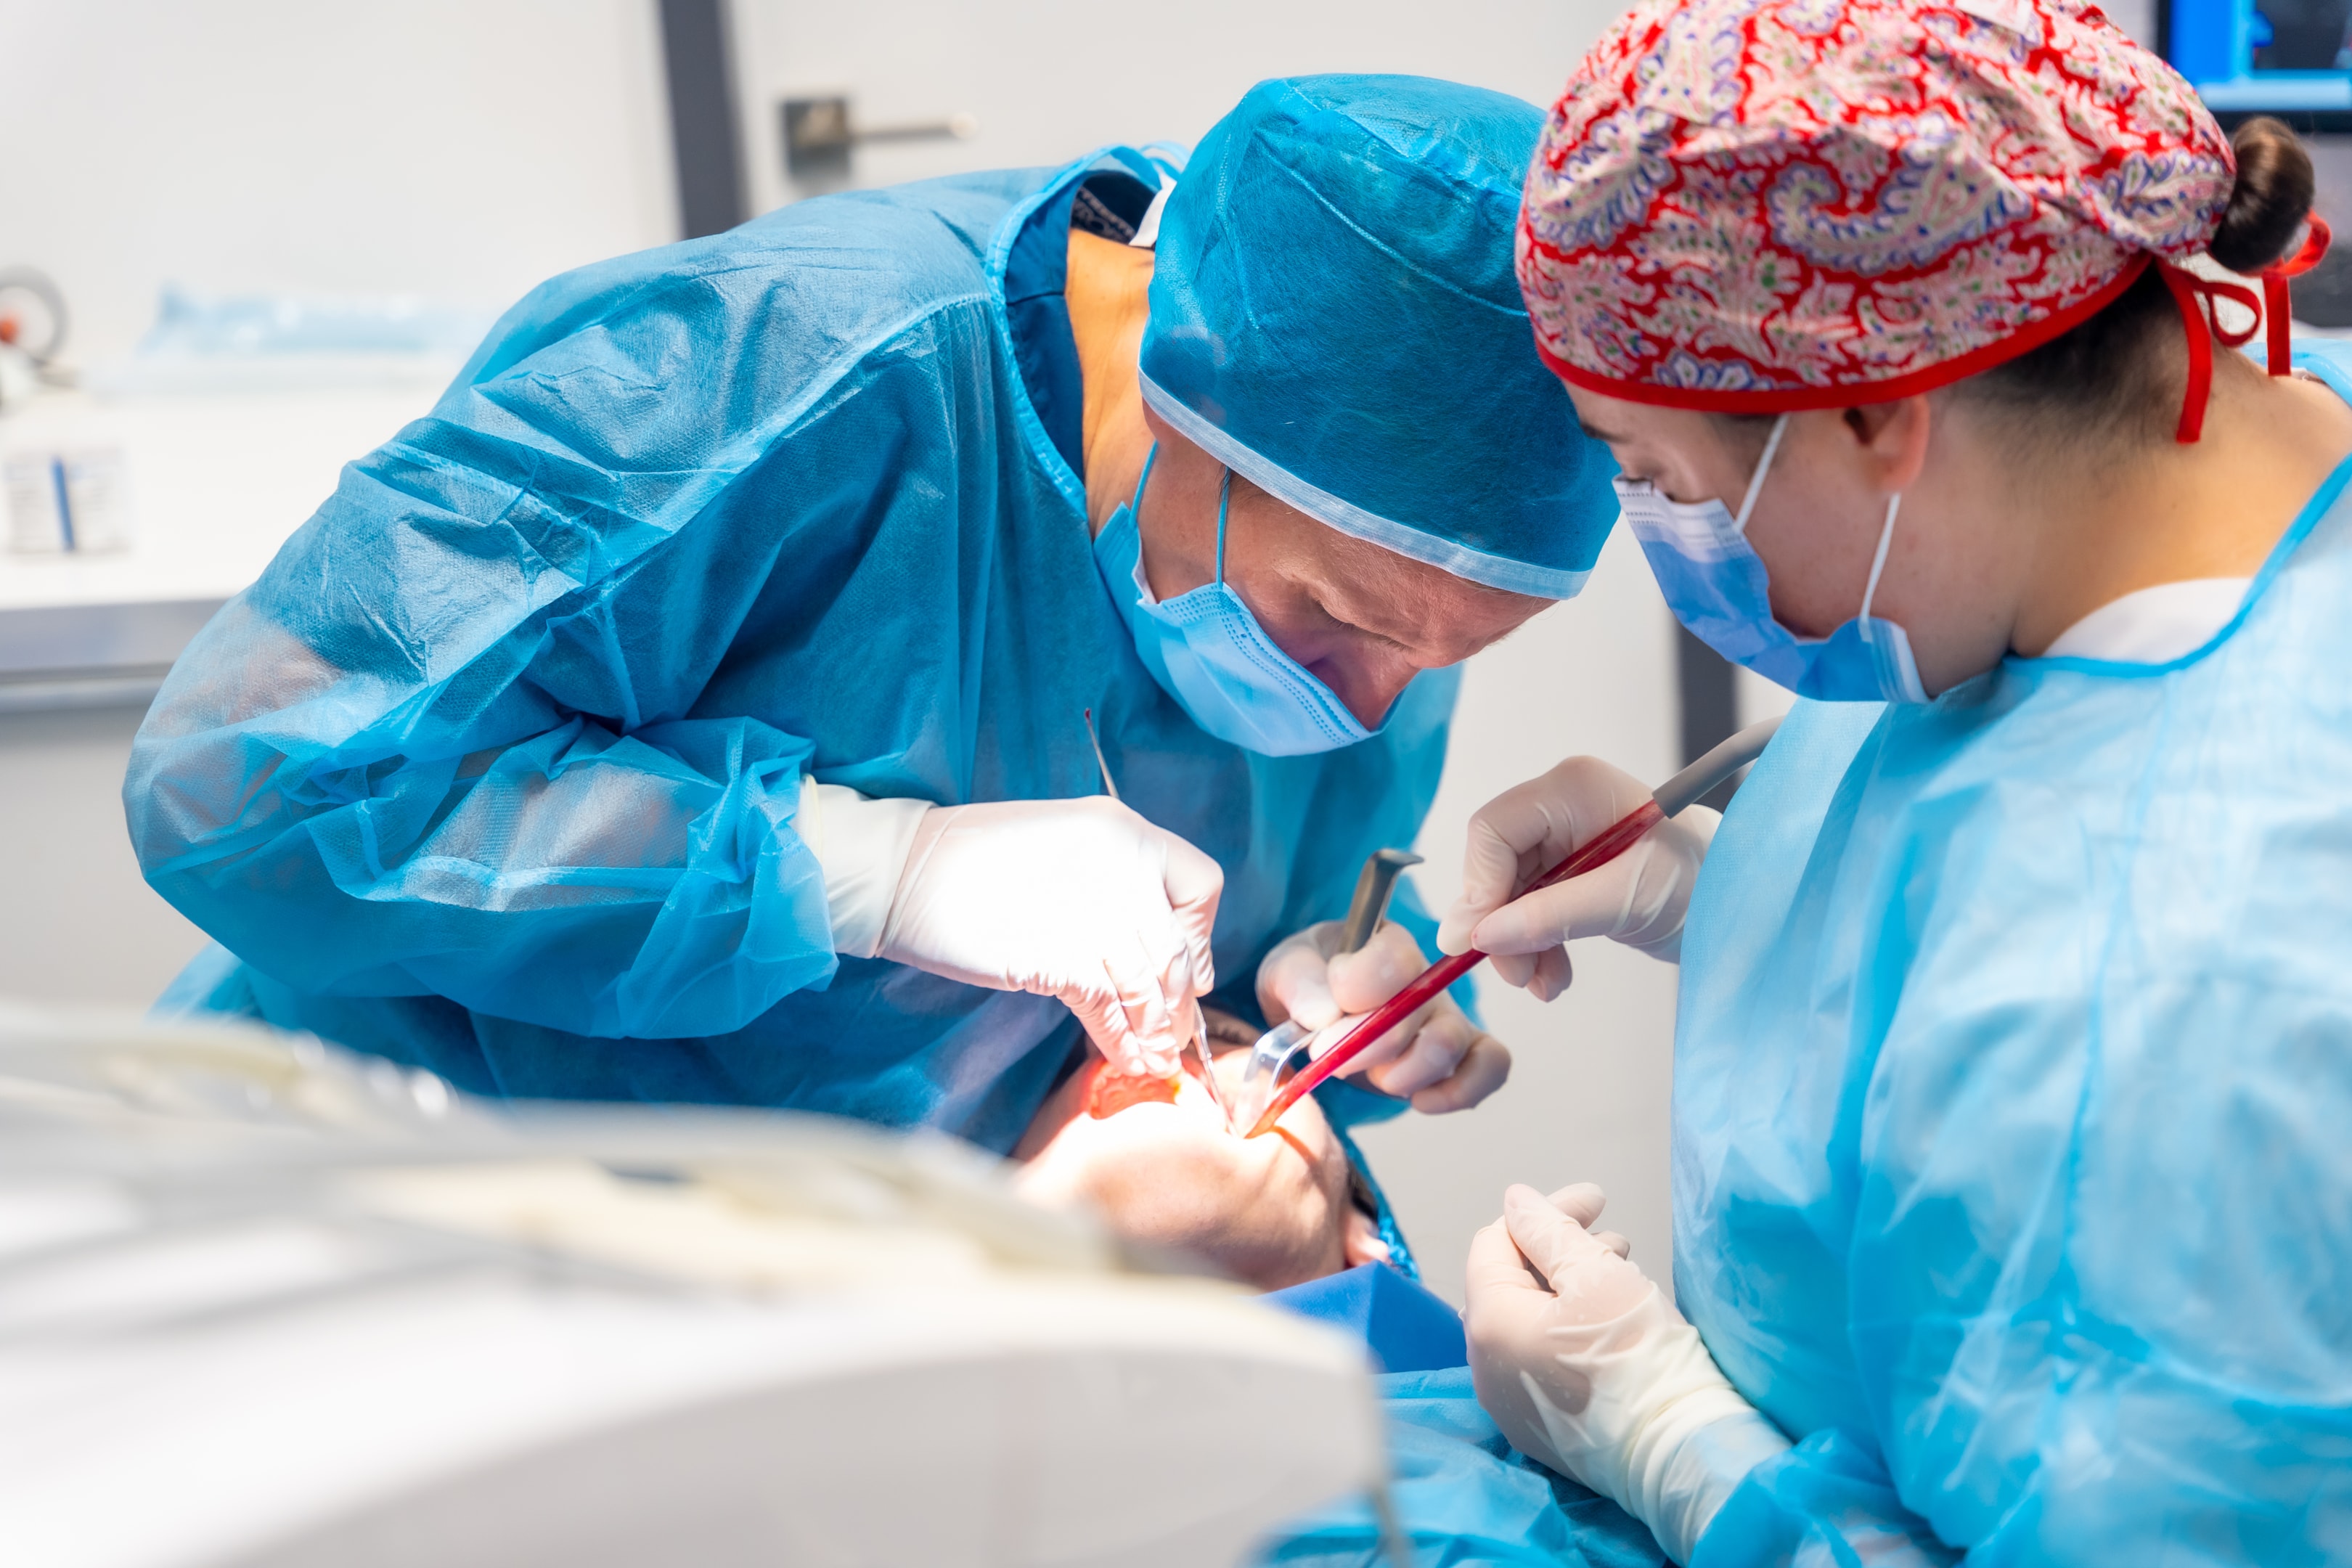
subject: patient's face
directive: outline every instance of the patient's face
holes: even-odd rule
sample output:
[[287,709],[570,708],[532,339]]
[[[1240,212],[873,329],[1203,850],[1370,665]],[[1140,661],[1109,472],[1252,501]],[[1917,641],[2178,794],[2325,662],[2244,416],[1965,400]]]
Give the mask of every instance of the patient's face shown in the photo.
[[[1013,1155],[1026,1164],[1014,1180],[1027,1196],[1052,1205],[1092,1204],[1123,1237],[1194,1253],[1244,1282],[1273,1290],[1386,1255],[1370,1219],[1352,1204],[1347,1158],[1315,1100],[1307,1097],[1286,1113],[1276,1131],[1251,1141],[1232,1135],[1192,1062],[1174,1103],[1144,1102],[1097,1120],[1083,1110],[1104,1064],[1096,1058],[1063,1085],[1034,1119]],[[1217,1058],[1215,1068],[1230,1100],[1247,1053],[1234,1050]]]

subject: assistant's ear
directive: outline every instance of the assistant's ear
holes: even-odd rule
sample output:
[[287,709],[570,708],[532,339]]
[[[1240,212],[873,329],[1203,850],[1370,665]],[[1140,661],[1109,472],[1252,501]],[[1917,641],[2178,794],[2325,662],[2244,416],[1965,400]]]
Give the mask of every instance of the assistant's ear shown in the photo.
[[1905,492],[1914,486],[1925,468],[1933,420],[1930,399],[1924,394],[1884,403],[1861,405],[1844,410],[1844,421],[1877,470],[1881,487],[1890,493]]
[[1380,1237],[1377,1225],[1373,1218],[1351,1203],[1347,1206],[1343,1247],[1346,1268],[1353,1268],[1367,1263],[1390,1261],[1391,1248]]

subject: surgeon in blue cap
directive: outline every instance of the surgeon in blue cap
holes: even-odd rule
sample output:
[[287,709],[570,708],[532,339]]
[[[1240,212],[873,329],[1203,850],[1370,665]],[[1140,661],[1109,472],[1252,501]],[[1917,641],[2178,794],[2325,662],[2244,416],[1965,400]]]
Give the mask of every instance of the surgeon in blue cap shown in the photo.
[[[493,1094],[788,1105],[1011,1144],[1087,1037],[1122,1071],[1166,1075],[1205,1000],[1248,1017],[1368,1005],[1418,958],[1396,931],[1352,973],[1319,959],[1367,852],[1412,840],[1437,783],[1460,661],[1581,585],[1615,514],[1611,465],[1534,353],[1510,259],[1519,187],[1542,118],[1516,99],[1416,78],[1332,77],[1261,84],[1186,163],[1117,147],[1056,169],[978,174],[803,202],[719,236],[590,267],[543,284],[507,315],[430,413],[358,461],[256,584],[226,606],[181,659],[139,735],[124,791],[133,842],[152,885],[217,940],[166,1000],[312,1030]],[[1508,1056],[1448,1005],[1404,1030],[1370,1081],[1433,1110],[1473,1102],[1500,1081]],[[1256,995],[1260,960],[1288,937],[1286,959]]]

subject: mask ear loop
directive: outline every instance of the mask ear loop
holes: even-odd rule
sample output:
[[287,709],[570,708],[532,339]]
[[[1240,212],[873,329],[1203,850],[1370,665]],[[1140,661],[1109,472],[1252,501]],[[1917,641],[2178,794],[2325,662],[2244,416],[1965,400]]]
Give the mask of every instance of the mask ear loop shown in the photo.
[[1139,523],[1139,511],[1144,490],[1157,456],[1157,444],[1156,439],[1150,447],[1130,503],[1130,509],[1137,516]]
[[1864,643],[1876,646],[1872,628],[1871,607],[1885,568],[1902,498],[1901,492],[1890,496],[1881,535],[1877,544],[1858,616],[1861,636]]
[[1221,484],[1220,502],[1217,528],[1217,548],[1216,580],[1222,585],[1225,580],[1225,550],[1226,526],[1233,474],[1229,467],[1224,468]]
[[1743,537],[1762,486],[1790,423],[1790,414],[1783,413],[1776,420],[1756,469],[1750,479],[1733,525],[1734,535]]

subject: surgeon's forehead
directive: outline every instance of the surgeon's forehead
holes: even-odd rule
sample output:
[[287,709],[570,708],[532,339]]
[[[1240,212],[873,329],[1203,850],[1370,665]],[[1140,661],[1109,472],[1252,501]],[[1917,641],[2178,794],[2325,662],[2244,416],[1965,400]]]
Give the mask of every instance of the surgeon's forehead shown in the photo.
[[1305,520],[1328,542],[1308,565],[1328,608],[1351,624],[1411,646],[1425,640],[1433,628],[1454,626],[1465,616],[1484,620],[1489,614],[1524,618],[1538,613],[1551,602],[1479,584],[1308,518]]
[[1630,405],[1597,405],[1591,408],[1580,403],[1576,409],[1576,422],[1581,434],[1593,440],[1614,447],[1634,446],[1659,434],[1654,423],[1645,421],[1638,411],[1630,411]]
[[1667,407],[1612,398],[1580,389],[1570,388],[1576,422],[1582,434],[1616,448],[1642,450],[1660,454],[1686,450],[1695,443],[1706,443],[1716,434],[1708,415],[1695,410]]

